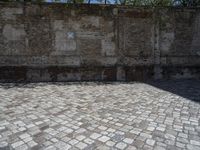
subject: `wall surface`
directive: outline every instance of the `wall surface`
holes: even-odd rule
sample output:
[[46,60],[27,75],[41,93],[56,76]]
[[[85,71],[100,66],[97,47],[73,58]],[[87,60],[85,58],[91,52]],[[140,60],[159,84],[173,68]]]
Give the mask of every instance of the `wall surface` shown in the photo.
[[194,78],[200,79],[200,9],[188,8],[134,8],[118,6],[86,5],[71,6],[62,4],[5,3],[0,3],[0,82],[19,81],[53,81],[102,80],[111,81],[109,80],[130,81],[139,80],[141,81],[153,79]]

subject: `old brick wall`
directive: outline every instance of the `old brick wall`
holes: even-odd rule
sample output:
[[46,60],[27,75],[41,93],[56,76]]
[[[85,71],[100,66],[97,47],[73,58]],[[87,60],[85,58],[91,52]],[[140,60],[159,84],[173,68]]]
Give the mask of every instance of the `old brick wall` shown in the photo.
[[126,81],[156,79],[183,78],[200,78],[200,9],[150,8],[135,8],[114,6],[84,5],[72,6],[61,4],[44,4],[22,3],[0,3],[0,81],[64,81],[87,80],[119,80]]

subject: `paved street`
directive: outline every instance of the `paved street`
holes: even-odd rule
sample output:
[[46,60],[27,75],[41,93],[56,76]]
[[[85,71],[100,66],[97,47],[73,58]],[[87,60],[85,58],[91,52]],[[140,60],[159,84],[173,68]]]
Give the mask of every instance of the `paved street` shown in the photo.
[[91,150],[96,149],[102,150],[113,149],[124,149],[131,150],[140,149],[149,150],[153,149],[158,150],[162,150],[167,149],[172,150],[179,149],[200,150],[200,81],[190,80],[184,80],[180,81],[173,81],[151,82],[147,84],[143,83],[95,83],[91,82],[87,83],[42,83],[20,84],[16,85],[12,84],[0,84],[0,150],[8,150],[12,149],[21,150],[29,149],[40,150],[54,150],[58,149],[65,150],[70,149],[74,150],[79,149]]

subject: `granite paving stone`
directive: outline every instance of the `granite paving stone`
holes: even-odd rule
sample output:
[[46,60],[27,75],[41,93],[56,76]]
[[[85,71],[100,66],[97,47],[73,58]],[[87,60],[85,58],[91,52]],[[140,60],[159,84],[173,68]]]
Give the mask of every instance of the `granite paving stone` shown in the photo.
[[196,80],[182,80],[178,81],[153,81],[145,83],[135,82],[119,82],[105,83],[97,82],[39,83],[0,83],[0,150],[53,150],[64,149],[77,150],[82,149],[87,150],[91,150],[95,149],[104,150],[108,149],[113,150],[125,149],[130,150],[134,150],[138,149],[143,150],[147,149],[168,150],[177,149],[200,150],[200,81]]

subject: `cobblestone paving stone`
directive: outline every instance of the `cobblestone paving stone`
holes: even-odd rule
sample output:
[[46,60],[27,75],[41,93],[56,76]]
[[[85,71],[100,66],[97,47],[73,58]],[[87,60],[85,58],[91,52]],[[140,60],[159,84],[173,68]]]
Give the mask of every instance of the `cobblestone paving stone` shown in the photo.
[[176,150],[183,149],[196,150],[200,149],[200,81],[188,80],[180,81],[167,81],[144,83],[96,83],[92,82],[84,83],[44,83],[16,84],[9,83],[5,84],[0,84],[0,150],[8,150],[12,149],[21,150],[31,149],[38,150],[56,150],[58,149],[65,150],[69,149],[74,150],[82,149],[89,150],[97,149],[102,150],[113,149],[124,149],[131,150],[140,149],[149,150],[153,149],[158,150],[165,150],[163,149]]

